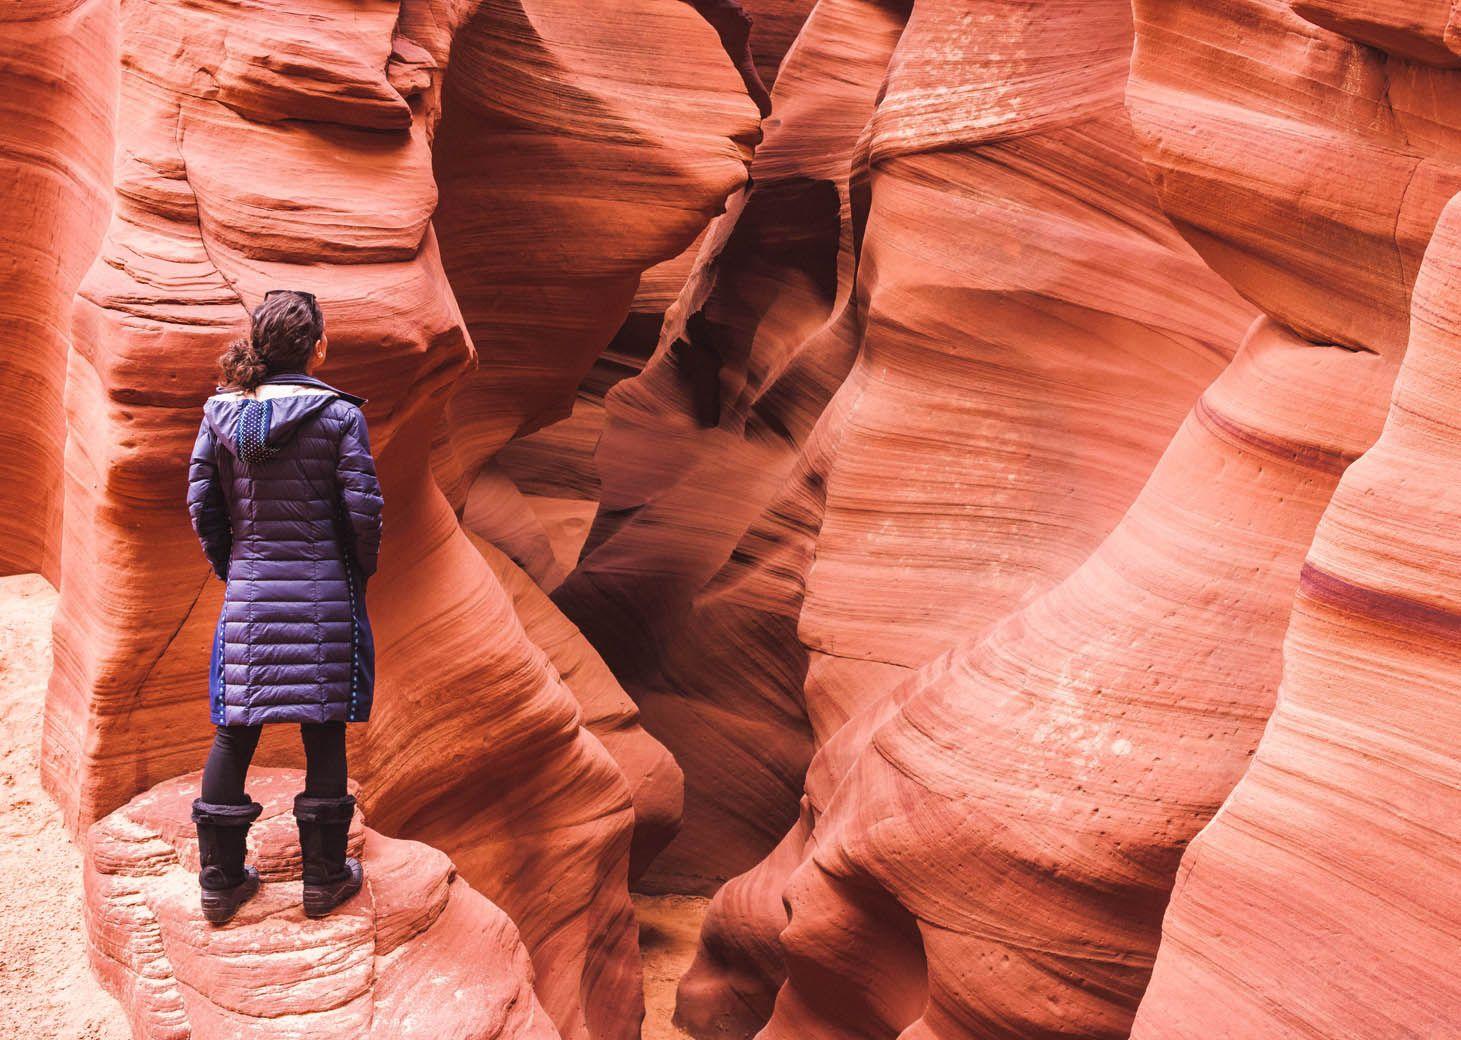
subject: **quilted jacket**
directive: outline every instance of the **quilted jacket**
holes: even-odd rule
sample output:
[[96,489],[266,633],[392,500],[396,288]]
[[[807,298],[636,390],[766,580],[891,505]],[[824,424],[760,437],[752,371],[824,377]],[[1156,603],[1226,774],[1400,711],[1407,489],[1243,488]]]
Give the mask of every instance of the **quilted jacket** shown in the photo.
[[213,643],[210,670],[211,717],[214,724],[245,725],[273,722],[366,721],[373,695],[374,646],[365,606],[366,579],[376,570],[383,503],[359,400],[303,373],[271,376],[253,395],[221,391],[207,401],[189,466],[188,510],[204,552],[227,588]]

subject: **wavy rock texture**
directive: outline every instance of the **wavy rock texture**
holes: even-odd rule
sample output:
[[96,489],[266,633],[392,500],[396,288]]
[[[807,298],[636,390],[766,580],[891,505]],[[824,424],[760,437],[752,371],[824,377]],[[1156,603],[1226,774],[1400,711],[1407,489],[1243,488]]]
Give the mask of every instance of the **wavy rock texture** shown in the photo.
[[509,917],[461,879],[444,853],[417,842],[393,840],[365,827],[357,810],[349,846],[367,869],[367,884],[360,894],[325,919],[309,920],[300,906],[300,849],[291,804],[305,777],[299,770],[258,769],[249,778],[250,793],[265,809],[251,831],[251,856],[264,884],[226,928],[205,924],[197,910],[197,844],[189,810],[197,790],[198,774],[179,777],[144,793],[90,828],[86,842],[86,914],[90,956],[96,973],[128,1010],[135,1036],[143,1038],[258,1038],[312,1036],[344,1040],[458,1037],[476,1040],[548,1040],[559,1036],[533,992],[533,969],[526,949]]
[[1461,986],[1452,964],[1461,932],[1455,888],[1461,862],[1452,834],[1461,805],[1461,764],[1454,739],[1461,721],[1455,690],[1461,557],[1453,536],[1461,511],[1461,495],[1450,478],[1461,443],[1456,421],[1461,352],[1461,201],[1450,203],[1425,256],[1414,294],[1410,343],[1382,436],[1342,479],[1309,551],[1285,646],[1285,671],[1276,709],[1249,771],[1186,856],[1166,919],[1156,969],[1133,1028],[1133,1038],[1430,1037],[1453,1033],[1461,1013]]
[[[616,4],[589,18],[576,0],[478,5],[454,39],[434,155],[445,268],[479,353],[480,368],[456,387],[448,410],[450,458],[437,464],[443,485],[458,503],[481,464],[514,435],[568,416],[577,386],[624,318],[642,270],[683,250],[746,178],[746,163],[759,134],[757,117],[711,26],[688,4],[665,0]],[[625,25],[633,26],[634,60],[625,60]],[[572,241],[565,245],[563,228],[573,227]]]
[[[782,893],[793,912],[781,942],[790,979],[762,1036],[1125,1036],[1148,973],[1181,851],[1238,780],[1273,701],[1281,637],[1304,549],[1340,472],[1373,438],[1403,338],[1412,264],[1456,171],[1435,99],[1443,87],[1428,70],[1385,59],[1272,6],[1138,5],[1138,44],[1131,105],[1162,203],[1214,267],[1272,315],[1198,404],[1120,526],[1067,581],[932,665],[840,733],[812,769],[803,821],[764,869],[786,873],[801,842],[814,851]],[[754,958],[776,956],[764,903],[740,935],[732,913],[712,914],[700,965],[682,992],[682,1014],[708,1036],[764,994],[777,973]],[[1374,156],[1377,176],[1313,181],[1313,167],[1292,162],[1299,113],[1311,117],[1316,156],[1329,149],[1333,170]],[[1426,88],[1402,90],[1392,118],[1379,118],[1385,92],[1419,80]],[[685,1015],[699,984],[719,1018]],[[1246,90],[1249,109],[1225,107]]]
[[[1432,228],[1461,183],[1461,42],[1454,3],[1380,0],[844,0],[747,2],[777,104],[761,135],[732,0],[390,0],[175,4],[92,0],[2,14],[4,256],[18,258],[0,305],[16,334],[0,372],[0,569],[41,568],[61,584],[42,763],[47,784],[77,829],[152,789],[93,828],[90,914],[96,964],[145,1035],[538,1036],[630,1040],[643,1012],[629,883],[715,896],[678,1016],[698,1037],[810,1040],[1438,1035],[1461,1005],[1445,961],[1461,931],[1447,886],[1460,867],[1446,825],[1456,813],[1450,533],[1461,213]],[[352,770],[381,833],[364,838],[373,890],[348,913],[316,924],[293,919],[292,884],[273,883],[232,929],[205,931],[193,912],[185,797],[208,735],[198,691],[219,596],[178,507],[184,459],[218,352],[265,290],[283,284],[315,291],[330,318],[330,378],[366,395],[388,506],[384,563],[370,595],[381,669],[375,722],[351,737]],[[268,877],[291,876],[282,773],[263,772],[270,817],[257,832]],[[298,764],[293,734],[266,737],[262,763]]]
[[[1137,38],[1128,101],[1162,205],[1208,263],[1258,306],[1309,340],[1364,349],[1402,350],[1407,336],[1409,291],[1439,211],[1459,187],[1455,96],[1460,83],[1455,72],[1404,60],[1321,28],[1294,13],[1310,5],[1272,0],[1136,1]],[[1377,11],[1384,4],[1335,2],[1316,6]]]
[[[486,474],[474,482],[469,497],[478,503],[477,517],[487,525],[472,528],[502,546],[548,591],[553,591],[574,568],[592,524],[601,493],[593,454],[605,425],[604,396],[617,382],[641,372],[655,351],[665,316],[685,286],[706,238],[705,231],[679,255],[648,268],[641,275],[625,321],[579,385],[571,416],[514,441],[496,455],[522,494],[502,486],[499,474]],[[738,5],[752,21],[749,44],[761,81],[768,90],[774,84],[783,57],[813,5],[809,0],[755,0],[739,5],[736,0],[699,0],[694,5],[717,22],[723,22],[729,9]],[[504,509],[503,500],[524,499]],[[490,525],[507,521],[508,529]],[[730,52],[733,62],[743,52]]]
[[475,542],[501,585],[512,596],[514,609],[529,638],[544,651],[564,682],[572,689],[583,714],[581,724],[605,746],[625,776],[634,808],[635,828],[630,860],[630,881],[637,879],[675,834],[681,821],[683,779],[679,766],[663,745],[647,738],[640,724],[638,709],[586,638],[556,609],[544,591],[502,552],[487,542]]
[[[725,17],[730,7],[738,6],[751,21],[748,43],[753,61],[763,87],[769,91],[775,84],[782,61],[815,4],[810,0],[687,0],[716,22],[734,21]],[[677,297],[695,263],[703,238],[703,234],[684,252],[645,271],[630,309],[629,319],[617,338],[638,347],[643,336],[648,338],[642,345],[653,350],[662,316]],[[731,52],[733,62],[739,56]],[[780,121],[779,112],[773,118]]]
[[[607,397],[607,422],[597,455],[602,503],[579,567],[554,596],[598,647],[678,760],[688,761],[685,830],[653,867],[650,887],[707,890],[718,878],[717,853],[747,866],[788,825],[811,746],[798,704],[801,663],[793,630],[799,594],[767,560],[763,590],[725,598],[705,590],[752,524],[780,491],[819,413],[849,370],[855,348],[851,158],[905,15],[897,5],[843,1],[819,4],[778,74],[776,113],[752,166],[753,186],[710,231],[683,295],[667,315],[658,350],[641,377],[619,383]],[[762,539],[777,543],[794,581],[806,543],[802,502],[768,513]]]
[[[840,124],[839,168],[852,158],[866,122],[857,231],[864,243],[854,306],[837,314],[840,356],[856,361],[772,499],[716,576],[700,577],[727,549],[703,536],[735,518],[725,501],[727,463],[763,479],[766,468],[719,450],[700,485],[671,483],[687,466],[656,469],[635,464],[616,488],[620,459],[646,460],[679,415],[696,407],[691,383],[676,410],[654,367],[610,396],[610,426],[600,450],[606,493],[597,533],[609,531],[557,595],[601,647],[626,645],[630,612],[576,599],[584,589],[671,618],[660,659],[628,681],[652,729],[671,746],[687,774],[687,827],[650,876],[666,886],[700,885],[765,853],[796,818],[796,795],[809,751],[962,633],[981,628],[1069,573],[1116,523],[1193,400],[1223,363],[1252,314],[1203,268],[1157,211],[1121,106],[1131,25],[1117,4],[1068,33],[1067,77],[1051,77],[1046,112],[982,110],[959,129],[937,111],[939,82],[967,82],[975,100],[1011,68],[949,65],[949,41],[965,31],[954,8],[916,7],[900,42],[891,30],[885,52],[867,55],[865,110]],[[766,1017],[780,972],[774,937],[785,923],[780,888],[802,852],[794,836],[760,873],[723,889],[707,925],[707,950],[682,990],[681,1018],[699,1031],[751,1029]],[[781,364],[762,312],[753,277],[787,249],[741,250],[704,267],[703,323],[671,358],[687,371],[707,332],[738,348],[737,327],[752,328],[750,360],[722,367],[717,384]],[[786,63],[775,97],[789,100],[803,54],[846,52],[868,5],[820,5]],[[782,287],[771,315],[785,322],[809,309]],[[694,600],[687,616],[664,593],[667,572]],[[614,492],[631,486],[648,503],[626,519]],[[807,94],[826,87],[829,64],[807,67]],[[679,418],[677,440],[702,453],[694,428]],[[1048,25],[1045,11],[1021,23],[1031,40]],[[780,134],[795,130],[789,118],[768,136],[755,168]],[[788,145],[815,156],[830,151],[816,139]],[[805,744],[786,740],[787,724],[807,726]],[[816,269],[810,253],[793,273],[804,283]],[[1059,47],[1030,66],[1048,74]],[[683,309],[698,306],[693,279]],[[628,441],[629,416],[645,431]],[[1069,123],[1073,95],[1084,118]],[[1021,25],[990,15],[990,26]]]
[[[374,724],[352,737],[352,764],[382,832],[426,840],[453,857],[462,873],[514,918],[535,961],[539,998],[565,1037],[633,1037],[642,1007],[632,908],[625,888],[636,802],[655,808],[642,833],[660,842],[677,795],[673,770],[645,768],[664,755],[623,710],[607,715],[587,697],[626,768],[582,725],[584,710],[547,655],[525,632],[509,595],[465,533],[432,475],[433,445],[450,438],[470,466],[571,391],[622,315],[639,268],[680,251],[741,181],[756,115],[713,30],[689,8],[672,0],[644,0],[597,11],[555,3],[168,5],[128,0],[119,6],[120,132],[110,228],[76,298],[68,382],[64,549],[43,762],[46,781],[75,827],[85,825],[140,790],[197,766],[208,736],[198,697],[218,595],[177,505],[186,451],[221,348],[266,289],[284,284],[316,292],[328,317],[332,351],[323,375],[364,395],[388,506],[382,570],[372,584],[371,609],[380,661]],[[443,426],[443,408],[475,356],[468,321],[493,321],[479,355],[501,379],[484,427],[465,409]],[[469,256],[481,281],[449,286],[432,222],[439,195],[455,257]],[[260,761],[297,764],[293,734],[269,734]],[[520,280],[485,304],[482,286],[509,270]],[[562,244],[525,251],[549,227]],[[486,211],[462,214],[463,197],[475,197]],[[572,324],[587,314],[603,335]]]
[[[1461,1012],[1461,989],[1450,965],[1461,934],[1454,889],[1460,866],[1450,824],[1461,810],[1454,734],[1461,723],[1455,696],[1458,555],[1452,536],[1461,503],[1448,476],[1458,450],[1455,404],[1461,337],[1461,199],[1450,200],[1419,267],[1410,314],[1409,344],[1382,435],[1342,479],[1310,548],[1285,644],[1285,670],[1274,714],[1246,776],[1184,858],[1152,980],[1134,1023],[1132,1038],[1353,1036],[1357,1037],[1438,1036],[1454,1031]],[[1424,126],[1453,185],[1458,148],[1456,111],[1417,103],[1456,92],[1456,73],[1392,63],[1397,83],[1411,85],[1396,98],[1396,116],[1406,128]],[[1357,4],[1294,5],[1319,23],[1343,15],[1345,30],[1398,54],[1434,59],[1441,34],[1412,32],[1401,39],[1377,29],[1396,13],[1383,5],[1357,14]],[[1435,199],[1434,176],[1418,172],[1428,204]]]
[[4,276],[0,281],[0,322],[5,329],[5,349],[0,364],[0,575],[39,570],[53,583],[58,579],[62,500],[61,485],[65,424],[62,398],[69,338],[71,297],[95,253],[108,217],[116,65],[95,58],[115,50],[115,12],[105,0],[10,4],[0,14],[0,181],[8,212],[0,236]]
[[[1314,346],[1261,322],[1233,364],[1200,400],[1123,521],[1086,563],[1050,592],[919,672],[896,696],[898,703],[817,816],[812,855],[786,888],[792,920],[781,938],[790,975],[763,1036],[907,1035],[936,1037],[1125,1036],[1150,968],[1162,913],[1182,851],[1239,778],[1266,719],[1280,665],[1280,644],[1304,549],[1343,465],[1366,447],[1377,426],[1390,368],[1377,356]],[[1346,403],[1315,419],[1319,404],[1342,397]]]

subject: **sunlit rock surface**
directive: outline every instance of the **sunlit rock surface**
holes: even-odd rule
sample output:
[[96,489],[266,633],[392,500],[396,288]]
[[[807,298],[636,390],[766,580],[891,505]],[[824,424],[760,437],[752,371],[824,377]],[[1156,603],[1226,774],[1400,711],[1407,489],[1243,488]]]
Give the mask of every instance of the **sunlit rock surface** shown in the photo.
[[1455,694],[1461,553],[1454,537],[1461,501],[1452,473],[1461,445],[1455,420],[1461,375],[1461,201],[1451,202],[1424,258],[1414,293],[1409,346],[1382,436],[1340,482],[1306,559],[1285,647],[1285,669],[1276,709],[1249,770],[1185,857],[1167,915],[1154,973],[1131,1034],[1137,1039],[1446,1036],[1461,1022],[1461,983],[1452,967],[1461,921],[1456,892],[1461,866],[1451,824],[1461,812],[1461,760],[1456,741],[1461,713]]
[[[867,699],[832,719],[810,772],[801,817],[763,865],[722,889],[708,918],[700,957],[681,988],[680,1019],[699,1036],[751,1035],[766,1018],[788,965],[792,970],[763,1036],[1125,1036],[1149,972],[1181,851],[1240,778],[1272,705],[1301,558],[1339,474],[1375,437],[1403,342],[1413,264],[1456,177],[1454,138],[1440,124],[1433,97],[1446,88],[1433,70],[1380,59],[1276,5],[1194,11],[1185,35],[1168,5],[1138,6],[1136,61],[1128,98],[1139,145],[1166,213],[1235,288],[1268,310],[1227,372],[1203,394],[1120,526],[1064,582],[1002,621],[995,602],[985,634],[960,642],[881,702],[866,679],[845,685]],[[937,25],[934,5],[918,4],[894,59],[885,97],[871,125],[872,198],[860,278],[870,280],[879,251],[879,192],[904,160],[878,162],[878,131],[899,113],[898,81],[918,27]],[[1300,132],[1271,114],[1275,106],[1309,111],[1316,145],[1333,149],[1334,169],[1373,153],[1393,175],[1312,181],[1312,169],[1293,167],[1293,141],[1262,138]],[[899,528],[885,521],[854,561],[865,581],[827,598],[829,619],[863,610],[878,588],[866,579]],[[836,561],[832,484],[796,632],[805,645],[819,632],[815,582]],[[906,462],[888,492],[856,500],[858,515],[880,516],[892,492],[916,485],[924,455]],[[1415,79],[1425,83],[1389,121],[1372,118],[1383,91]],[[886,607],[846,646],[873,647],[882,631],[910,637]],[[989,103],[1016,122],[1039,119],[1039,104],[990,90]],[[834,683],[818,683],[814,656],[802,701],[812,721]],[[1286,50],[1292,67],[1251,78],[1234,70]],[[1212,139],[1228,140],[1229,184],[1213,184]],[[1206,88],[1233,105],[1236,83],[1248,92],[1247,114],[1190,96]],[[1053,3],[1029,23],[1033,40],[1073,7]],[[1369,63],[1371,104],[1339,90]],[[1008,528],[1024,545],[1039,544],[1038,514]],[[945,620],[924,589],[917,599],[928,631]],[[1049,236],[1007,235],[1022,260]],[[1028,151],[1040,136],[992,146]],[[1083,4],[1079,17],[1100,26],[1099,8]],[[971,585],[984,597],[998,587],[987,576]],[[1059,165],[1048,158],[1034,166],[1046,180]],[[917,583],[902,552],[898,579]],[[856,442],[840,442],[833,473]],[[680,757],[693,791],[693,760]],[[1272,35],[1236,31],[1255,22]],[[1111,5],[1112,31],[1126,15]],[[1091,33],[1069,35],[1100,48]],[[1190,301],[1187,281],[1171,289]]]
[[54,583],[58,578],[61,535],[62,461],[66,430],[63,405],[72,295],[98,248],[109,207],[114,105],[120,69],[105,56],[115,51],[116,11],[107,0],[84,2],[38,2],[6,5],[0,12],[0,194],[7,214],[0,231],[0,323],[6,331],[0,353],[0,574],[39,571]]

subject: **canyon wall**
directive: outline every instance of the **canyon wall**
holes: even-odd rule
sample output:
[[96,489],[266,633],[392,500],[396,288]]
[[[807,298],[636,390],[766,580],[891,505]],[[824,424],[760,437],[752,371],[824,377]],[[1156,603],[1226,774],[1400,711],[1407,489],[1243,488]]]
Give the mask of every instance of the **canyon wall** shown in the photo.
[[[801,602],[785,627],[809,653],[801,697],[818,751],[797,821],[764,863],[719,891],[681,997],[679,1019],[698,1036],[745,1036],[809,1036],[1125,1036],[1150,970],[1181,853],[1241,777],[1271,709],[1303,553],[1339,476],[1376,436],[1406,335],[1409,290],[1438,211],[1458,185],[1454,138],[1443,107],[1455,73],[1374,49],[1283,3],[1136,6],[1127,154],[1145,161],[1158,204],[1213,269],[1264,312],[1230,367],[1202,396],[1154,471],[1119,526],[1097,549],[1072,539],[1069,577],[1042,596],[996,598],[1021,549],[1034,559],[1047,529],[1035,508],[1005,526],[1020,549],[1003,551],[991,576],[957,537],[977,526],[949,524],[942,541],[958,548],[931,571],[990,612],[961,619],[958,599],[920,581],[908,543],[944,513],[931,497],[900,519],[890,507],[927,473],[958,472],[909,446],[880,468],[874,440],[844,437],[837,445]],[[917,140],[917,128],[900,127],[899,86],[927,28],[937,41],[938,4],[918,4],[902,36],[868,132],[871,200],[857,275],[872,297],[862,351],[872,356],[884,273],[884,255],[938,238],[925,224],[918,235],[880,235],[895,205],[903,155],[878,152],[879,130]],[[981,140],[982,151],[1027,153],[1040,144],[1038,95],[986,89],[966,110],[1010,113],[1017,140]],[[1047,4],[1030,32],[1039,41],[1061,14],[1087,21],[1061,38],[1100,48],[1098,8]],[[1101,97],[1089,57],[1058,87],[1054,139],[1070,133],[1075,84]],[[916,298],[904,291],[886,321],[916,344]],[[1029,52],[1008,42],[1018,18],[991,19],[986,54]],[[739,703],[745,683],[706,696],[705,719],[724,729],[725,706]],[[994,190],[1016,163],[1004,156],[957,194]],[[1025,230],[1001,235],[1030,270],[1031,243],[1049,239]],[[858,475],[847,486],[850,537],[839,529],[837,470]],[[930,105],[927,84],[980,80],[947,72],[924,79],[915,98]],[[733,805],[721,760],[699,767]],[[1045,151],[1030,165],[1045,181],[1064,166]],[[687,802],[698,784],[696,756],[676,753],[687,774]],[[989,464],[1017,487],[1019,454]],[[927,666],[899,686],[898,655]],[[928,136],[946,146],[948,122],[929,118]],[[917,382],[920,405],[936,397],[938,379]],[[739,852],[712,844],[712,872]],[[1164,286],[1190,303],[1190,277]],[[1091,444],[1088,433],[1053,439],[1062,446]],[[1119,3],[1108,10],[1111,27],[1126,19]],[[1368,178],[1337,175],[1358,163]],[[1061,515],[1060,537],[1080,530]],[[983,402],[987,380],[964,399]],[[1071,403],[1046,396],[1067,417]],[[932,63],[951,53],[931,44]],[[1039,457],[1042,477],[1059,470]]]
[[[1294,3],[1293,12],[1371,46],[1350,51],[1382,83],[1377,111],[1413,149],[1392,161],[1405,185],[1399,209],[1374,215],[1371,239],[1381,244],[1392,226],[1399,285],[1370,285],[1353,237],[1323,261],[1345,266],[1348,281],[1330,288],[1310,321],[1343,321],[1333,333],[1354,335],[1383,318],[1387,329],[1399,324],[1386,298],[1410,296],[1407,348],[1381,436],[1341,479],[1306,556],[1285,642],[1283,678],[1272,717],[1245,776],[1182,860],[1151,981],[1131,1032],[1135,1040],[1195,1037],[1424,1037],[1452,1035],[1461,1023],[1461,987],[1450,965],[1461,931],[1455,888],[1461,867],[1452,824],[1461,808],[1458,753],[1456,568],[1455,401],[1461,345],[1461,126],[1455,9],[1447,24],[1443,5]],[[1322,142],[1336,160],[1334,180],[1363,200],[1378,184],[1342,175],[1355,161],[1339,149],[1353,139]],[[1210,196],[1200,223],[1215,226]],[[1299,295],[1285,285],[1283,304]]]
[[[300,1012],[327,1035],[410,1029],[403,986],[491,983],[462,1015],[433,1007],[428,1035],[635,1038],[644,1006],[630,889],[714,895],[677,1017],[700,1040],[1437,1036],[1461,1020],[1461,994],[1444,965],[1457,943],[1455,815],[1452,427],[1461,268],[1461,25],[1454,4],[1340,0],[755,0],[311,0],[307,2],[80,0],[1,15],[0,189],[14,214],[0,240],[13,276],[0,291],[0,571],[40,570],[60,587],[42,759],[45,783],[88,846],[92,956],[142,1036],[265,1034]],[[382,567],[369,592],[380,669],[373,724],[351,733],[351,770],[374,831],[356,835],[380,873],[371,903],[313,933],[287,914],[282,810],[258,836],[267,894],[233,933],[197,931],[181,805],[209,738],[199,686],[221,596],[181,510],[184,462],[219,354],[269,287],[318,295],[332,342],[324,378],[364,396],[387,503]],[[295,737],[267,734],[260,765],[298,766]],[[264,992],[230,990],[233,963],[272,973]],[[278,803],[292,775],[265,768],[256,783]],[[354,966],[326,978],[310,972],[316,951]]]
[[[20,230],[19,249],[67,233],[54,270],[34,298],[34,350],[7,349],[6,377],[42,403],[65,401],[64,521],[45,501],[21,517],[28,542],[6,544],[18,567],[42,567],[58,541],[60,598],[42,758],[46,783],[77,830],[151,785],[196,768],[210,737],[198,693],[220,595],[178,505],[186,454],[221,351],[267,288],[287,286],[315,292],[327,316],[332,352],[322,376],[365,396],[387,507],[384,563],[369,593],[380,664],[374,725],[351,735],[352,771],[377,829],[434,844],[517,924],[535,965],[538,997],[565,1037],[636,1036],[642,999],[628,872],[672,834],[679,812],[679,773],[608,675],[572,663],[572,629],[560,616],[533,621],[547,647],[527,633],[510,593],[452,511],[453,465],[475,468],[515,432],[568,405],[577,382],[621,320],[640,270],[683,250],[744,180],[758,115],[714,30],[690,5],[650,0],[588,12],[578,3],[201,4],[184,8],[130,0],[116,5],[77,5],[22,25],[21,38],[49,46],[33,56],[63,88],[28,118],[66,124],[42,140],[45,173],[71,178]],[[27,471],[47,473],[43,439],[57,436],[57,416],[38,406],[15,435],[36,442]],[[266,736],[261,763],[298,764],[297,740],[283,731]],[[487,398],[471,389],[476,370],[499,377]],[[105,166],[113,107],[118,135],[115,166]],[[448,283],[450,265],[467,264],[472,276]]]
[[1134,1040],[1306,1036],[1433,1037],[1452,1035],[1461,1021],[1461,981],[1451,966],[1461,923],[1455,891],[1461,868],[1453,827],[1461,807],[1461,758],[1454,738],[1461,721],[1455,690],[1461,610],[1455,593],[1461,562],[1453,534],[1461,505],[1452,474],[1460,446],[1455,419],[1457,387],[1461,385],[1461,199],[1451,200],[1425,256],[1415,288],[1409,345],[1383,432],[1374,447],[1345,472],[1306,558],[1285,646],[1284,676],[1273,717],[1242,781],[1185,856],[1166,918],[1154,972],[1131,1033]]
[[111,163],[118,76],[117,64],[96,57],[115,53],[117,32],[115,5],[105,0],[10,4],[0,11],[0,84],[0,196],[7,202],[7,217],[0,232],[0,320],[7,333],[0,356],[0,574],[40,571],[54,584],[59,578],[62,496],[62,461],[65,438],[63,395],[69,345],[72,296],[97,250],[111,201]]

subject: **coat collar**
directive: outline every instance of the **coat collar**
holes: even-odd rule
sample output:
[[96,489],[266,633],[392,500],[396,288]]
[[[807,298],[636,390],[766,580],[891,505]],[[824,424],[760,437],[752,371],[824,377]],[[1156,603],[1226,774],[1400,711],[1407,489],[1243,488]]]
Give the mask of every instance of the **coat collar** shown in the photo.
[[345,401],[358,407],[366,403],[366,399],[340,390],[310,375],[300,372],[278,373],[267,377],[261,381],[261,385],[290,385],[303,386],[326,391],[334,394]]

